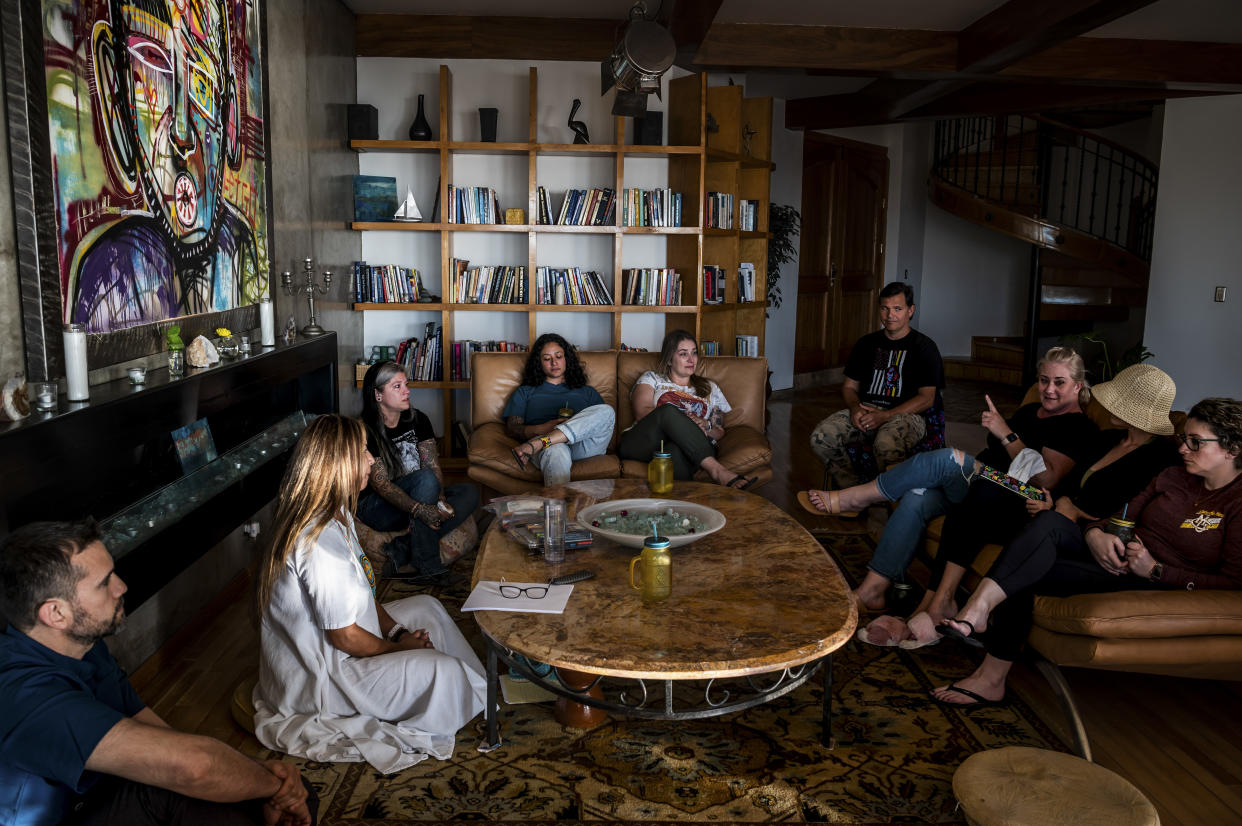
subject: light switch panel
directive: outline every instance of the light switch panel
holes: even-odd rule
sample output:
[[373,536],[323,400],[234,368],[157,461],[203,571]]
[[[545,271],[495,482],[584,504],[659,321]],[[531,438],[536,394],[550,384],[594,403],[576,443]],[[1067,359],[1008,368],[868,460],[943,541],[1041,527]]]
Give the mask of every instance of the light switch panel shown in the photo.
[[1222,303],[1225,301],[1226,291],[1226,286],[1216,286],[1214,296],[1214,301],[1218,303]]

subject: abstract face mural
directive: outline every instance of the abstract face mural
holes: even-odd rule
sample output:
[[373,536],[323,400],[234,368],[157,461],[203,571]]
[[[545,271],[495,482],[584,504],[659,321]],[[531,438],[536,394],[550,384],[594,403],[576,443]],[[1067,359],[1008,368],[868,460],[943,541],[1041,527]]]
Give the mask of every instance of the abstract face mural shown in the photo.
[[255,3],[241,0],[43,0],[49,123],[56,192],[57,236],[65,320],[85,323],[89,332],[108,332],[186,315],[230,309],[258,301],[267,289],[267,230],[260,23]]

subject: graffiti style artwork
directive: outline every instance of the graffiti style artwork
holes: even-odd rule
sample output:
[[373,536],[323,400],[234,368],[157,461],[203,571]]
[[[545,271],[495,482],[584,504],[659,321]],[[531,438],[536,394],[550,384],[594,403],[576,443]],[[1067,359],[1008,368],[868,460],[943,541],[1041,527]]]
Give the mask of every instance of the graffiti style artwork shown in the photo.
[[88,332],[106,333],[183,316],[233,309],[257,302],[267,291],[267,203],[260,7],[257,0],[42,0],[44,61],[59,270],[64,321],[85,323]]

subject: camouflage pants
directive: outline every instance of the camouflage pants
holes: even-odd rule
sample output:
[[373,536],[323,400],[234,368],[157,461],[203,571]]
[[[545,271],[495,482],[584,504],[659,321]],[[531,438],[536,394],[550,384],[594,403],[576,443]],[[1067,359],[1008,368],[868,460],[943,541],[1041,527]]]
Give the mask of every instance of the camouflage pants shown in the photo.
[[926,437],[926,421],[922,414],[897,414],[875,431],[863,431],[854,426],[847,409],[833,414],[820,422],[811,435],[811,449],[826,465],[835,486],[839,489],[869,481],[869,478],[861,478],[851,455],[856,452],[853,448],[869,445],[880,471],[893,466],[907,459],[913,447]]

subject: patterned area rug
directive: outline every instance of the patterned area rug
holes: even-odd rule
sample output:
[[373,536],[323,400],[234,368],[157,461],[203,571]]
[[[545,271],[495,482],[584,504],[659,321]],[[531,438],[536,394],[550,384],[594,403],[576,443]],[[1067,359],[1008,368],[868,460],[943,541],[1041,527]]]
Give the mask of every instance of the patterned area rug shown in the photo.
[[[792,693],[754,709],[712,719],[674,723],[614,719],[593,731],[566,729],[554,721],[550,702],[502,707],[500,721],[504,747],[485,755],[476,750],[484,731],[481,717],[459,733],[452,761],[427,760],[399,774],[385,777],[365,764],[302,763],[321,796],[321,824],[382,824],[418,821],[486,821],[533,822],[612,821],[817,822],[859,824],[902,823],[961,823],[951,788],[952,773],[967,756],[982,749],[1018,745],[1066,750],[1059,740],[1018,698],[1004,706],[963,712],[936,705],[927,690],[973,670],[973,660],[966,648],[948,642],[911,652],[850,642],[833,657],[834,750],[818,744],[822,685],[818,675]],[[862,571],[873,547],[865,536],[829,535],[818,538],[848,573]],[[461,607],[466,587],[435,592],[452,612]],[[484,650],[474,619],[466,615],[459,623],[479,651]],[[419,592],[409,584],[389,583],[386,600]]]

